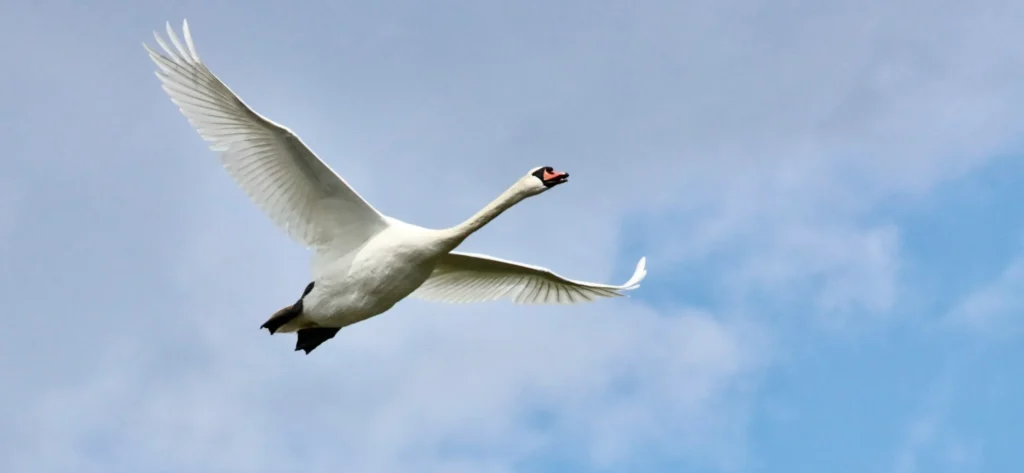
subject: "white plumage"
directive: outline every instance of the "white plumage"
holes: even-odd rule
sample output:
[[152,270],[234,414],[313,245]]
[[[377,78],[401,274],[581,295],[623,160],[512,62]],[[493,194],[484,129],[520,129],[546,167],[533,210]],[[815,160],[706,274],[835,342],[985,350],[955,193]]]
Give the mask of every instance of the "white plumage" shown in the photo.
[[[320,159],[290,130],[267,119],[252,110],[202,63],[195,49],[186,21],[183,27],[186,49],[168,23],[167,33],[174,48],[170,47],[159,35],[154,34],[157,42],[167,55],[161,55],[146,47],[159,69],[157,73],[167,94],[214,151],[218,151],[225,168],[255,203],[293,238],[307,247],[316,247],[343,239],[348,245],[355,246],[365,241],[386,225],[383,216],[357,194],[345,181]],[[330,212],[321,212],[323,203],[337,200],[332,218],[320,218]]]
[[279,311],[263,325],[272,333],[298,331],[296,349],[308,352],[335,335],[340,328],[384,312],[406,296],[445,302],[479,302],[507,298],[519,303],[576,303],[620,295],[637,287],[646,275],[645,258],[641,258],[632,277],[624,285],[607,285],[566,279],[545,268],[485,256],[452,251],[468,236],[518,202],[568,181],[568,175],[543,166],[532,170],[469,220],[449,229],[433,230],[413,225],[382,215],[307,147],[294,132],[254,112],[205,66],[198,56],[186,21],[183,26],[184,44],[168,23],[166,32],[170,43],[154,33],[162,54],[144,45],[158,68],[156,74],[167,93],[199,134],[219,155],[226,170],[258,206],[297,242],[316,251],[312,264],[313,279],[298,302]]
[[645,258],[641,258],[631,279],[621,286],[608,285],[578,281],[565,278],[543,267],[529,265],[477,254],[452,252],[440,258],[430,278],[411,295],[426,300],[454,303],[480,302],[508,298],[523,304],[546,304],[551,303],[570,304],[594,300],[598,298],[619,296],[622,291],[635,289],[646,275]]

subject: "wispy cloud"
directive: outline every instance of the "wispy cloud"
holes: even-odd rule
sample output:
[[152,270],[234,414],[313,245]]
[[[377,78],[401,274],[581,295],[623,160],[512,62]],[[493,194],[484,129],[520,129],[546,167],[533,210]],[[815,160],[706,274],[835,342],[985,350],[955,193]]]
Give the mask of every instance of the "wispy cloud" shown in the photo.
[[995,278],[987,284],[969,294],[952,309],[945,319],[947,326],[959,329],[966,329],[973,332],[1001,338],[1014,336],[1019,333],[1018,324],[1014,323],[1024,310],[1024,259],[1018,258],[1009,263],[1007,267]]
[[893,473],[914,473],[918,471],[922,471],[919,467],[919,459],[928,450],[932,449],[945,426],[952,394],[952,384],[950,380],[944,379],[929,390],[920,406],[920,410],[908,425],[902,441],[896,452],[893,469]]
[[979,443],[958,430],[952,421],[957,409],[963,407],[956,402],[962,390],[958,387],[963,378],[963,369],[969,367],[969,363],[964,363],[967,357],[958,357],[953,369],[947,369],[933,382],[925,387],[920,401],[916,406],[916,410],[905,427],[896,450],[891,471],[895,473],[912,473],[930,471],[978,471],[983,464],[982,452]]

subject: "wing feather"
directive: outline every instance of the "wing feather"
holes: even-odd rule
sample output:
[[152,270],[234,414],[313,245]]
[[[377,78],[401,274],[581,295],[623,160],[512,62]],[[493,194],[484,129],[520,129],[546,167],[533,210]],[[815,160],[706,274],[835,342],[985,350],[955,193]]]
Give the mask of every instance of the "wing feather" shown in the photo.
[[336,250],[354,248],[388,226],[388,220],[368,203],[325,163],[321,160],[290,130],[258,114],[249,107],[206,67],[198,55],[186,21],[183,25],[184,42],[168,23],[166,29],[167,40],[154,32],[155,40],[162,53],[143,44],[157,68],[156,74],[164,90],[199,134],[220,157],[223,165],[236,182],[263,211],[295,240],[308,247],[324,247],[330,245]]
[[592,301],[601,298],[622,296],[627,291],[635,289],[646,276],[646,258],[641,258],[630,280],[619,286],[578,281],[565,278],[545,268],[528,265],[477,254],[453,252],[440,259],[430,278],[413,293],[412,297],[428,300],[453,303],[480,302],[508,298],[519,304],[569,304]]

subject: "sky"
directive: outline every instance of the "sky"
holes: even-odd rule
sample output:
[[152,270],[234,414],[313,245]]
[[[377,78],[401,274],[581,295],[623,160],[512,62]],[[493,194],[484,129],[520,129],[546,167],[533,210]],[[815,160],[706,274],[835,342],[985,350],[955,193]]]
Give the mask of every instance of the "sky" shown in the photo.
[[[0,470],[15,473],[219,472],[545,473],[634,472],[878,473],[1018,472],[1024,464],[1018,441],[1024,434],[1021,316],[1024,302],[1024,56],[1019,25],[1024,3],[1003,1],[767,1],[361,2],[78,2],[44,0],[0,5],[4,73],[0,75],[0,131],[5,145],[0,183],[0,298],[5,306],[0,344]],[[642,255],[648,258],[648,279],[628,297],[575,306],[447,305],[407,299],[385,314],[352,326],[308,356],[293,352],[294,336],[269,336],[257,327],[274,311],[292,302],[309,281],[309,256],[248,201],[162,91],[141,43],[187,18],[201,58],[255,110],[289,127],[379,210],[398,219],[437,229],[462,221],[534,166],[549,165],[572,173],[571,183],[519,204],[466,241],[462,249],[547,266],[571,278],[621,284]]]

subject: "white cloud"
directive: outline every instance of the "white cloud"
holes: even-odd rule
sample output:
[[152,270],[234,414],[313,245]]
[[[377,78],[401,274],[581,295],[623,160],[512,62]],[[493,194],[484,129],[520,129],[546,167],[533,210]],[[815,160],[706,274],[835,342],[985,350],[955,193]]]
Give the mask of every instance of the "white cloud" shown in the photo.
[[916,412],[907,424],[896,449],[891,470],[895,473],[912,473],[940,469],[944,471],[979,471],[979,467],[983,462],[981,445],[977,440],[966,436],[957,431],[950,418],[954,413],[958,377],[956,373],[971,365],[958,358],[955,368],[946,372],[927,388]]
[[912,473],[920,471],[919,465],[920,457],[932,448],[942,428],[948,409],[948,395],[942,389],[931,394],[923,405],[921,411],[910,423],[904,435],[902,444],[898,447],[893,468],[894,473]]
[[947,315],[944,320],[947,327],[962,329],[992,337],[1002,338],[1019,333],[1015,322],[1024,307],[1024,259],[1016,258],[992,281],[964,297]]

